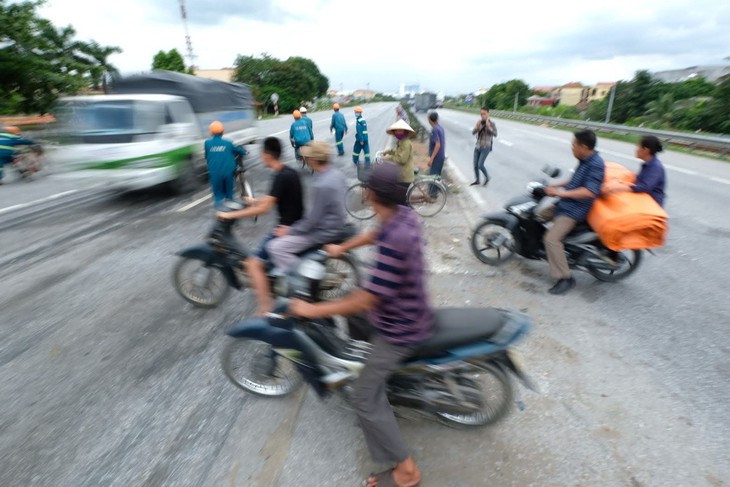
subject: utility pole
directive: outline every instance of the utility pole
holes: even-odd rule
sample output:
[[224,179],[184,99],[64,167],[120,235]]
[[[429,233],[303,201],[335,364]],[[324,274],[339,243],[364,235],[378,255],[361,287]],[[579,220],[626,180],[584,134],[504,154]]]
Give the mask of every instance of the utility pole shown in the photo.
[[611,89],[605,122],[607,125],[610,121],[610,118],[613,105],[614,101],[616,88],[617,84],[614,84]]
[[190,70],[194,72],[195,66],[195,61],[196,57],[194,54],[191,40],[188,27],[186,9],[184,0],[179,0],[180,10],[185,32],[186,45],[187,51],[187,57],[190,63]]
[[513,112],[517,112],[518,102],[518,98],[519,92],[516,92],[515,95],[514,103]]

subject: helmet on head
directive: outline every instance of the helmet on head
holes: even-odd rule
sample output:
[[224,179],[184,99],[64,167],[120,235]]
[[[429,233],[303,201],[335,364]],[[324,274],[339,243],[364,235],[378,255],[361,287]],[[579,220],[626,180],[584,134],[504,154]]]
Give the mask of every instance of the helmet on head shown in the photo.
[[340,109],[340,105],[338,103],[334,103],[333,105],[333,109],[335,110],[339,110]]
[[307,113],[307,108],[305,106],[301,106],[299,110],[301,114]]
[[357,113],[362,113],[363,111],[362,107],[358,106],[357,105],[354,109],[354,112]]
[[296,119],[300,119],[302,115],[301,116],[300,110],[294,110],[293,113],[293,117]]
[[10,133],[17,135],[20,134],[20,129],[16,126],[6,126],[2,128],[5,132]]
[[224,128],[223,124],[219,121],[216,120],[211,123],[209,127],[209,131],[214,135],[218,134],[222,134],[224,132]]

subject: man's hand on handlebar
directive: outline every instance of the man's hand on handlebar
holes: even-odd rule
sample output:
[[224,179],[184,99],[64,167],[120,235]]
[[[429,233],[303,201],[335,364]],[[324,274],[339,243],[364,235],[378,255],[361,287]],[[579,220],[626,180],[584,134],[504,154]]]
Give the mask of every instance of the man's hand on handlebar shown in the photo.
[[344,254],[345,252],[344,248],[340,245],[336,244],[328,244],[323,247],[323,249],[326,253],[333,258],[337,258]]

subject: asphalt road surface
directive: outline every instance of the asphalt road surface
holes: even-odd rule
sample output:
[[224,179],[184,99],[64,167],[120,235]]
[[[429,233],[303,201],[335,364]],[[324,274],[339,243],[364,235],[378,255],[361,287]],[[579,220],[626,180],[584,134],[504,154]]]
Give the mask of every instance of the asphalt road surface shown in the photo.
[[[282,400],[267,400],[242,393],[226,381],[218,365],[224,330],[253,311],[252,293],[232,292],[219,308],[204,311],[187,304],[175,292],[170,279],[176,251],[203,241],[214,215],[207,188],[178,198],[161,191],[118,194],[49,175],[28,183],[10,180],[0,190],[0,486],[223,486],[355,486],[373,469],[352,412],[305,390]],[[663,153],[669,180],[667,209],[672,218],[668,245],[647,258],[638,272],[624,283],[600,284],[587,275],[578,275],[578,287],[566,297],[551,297],[545,291],[550,285],[546,264],[516,261],[496,270],[479,263],[467,252],[466,237],[477,216],[519,193],[545,162],[571,168],[570,133],[497,119],[500,137],[487,163],[492,179],[489,186],[453,194],[442,214],[427,223],[434,300],[438,305],[507,306],[526,310],[536,321],[536,330],[524,346],[529,366],[541,388],[540,394],[521,392],[515,410],[507,421],[488,429],[458,432],[420,418],[404,419],[403,431],[424,471],[424,486],[539,485],[726,485],[730,477],[729,348],[726,341],[730,310],[727,297],[730,221],[727,216],[730,167],[725,163],[672,152]],[[470,183],[473,114],[441,110],[450,162]],[[394,119],[394,104],[365,105],[372,152],[387,145],[385,130]],[[630,144],[600,140],[599,147],[605,158],[637,167]],[[254,246],[270,226],[270,218],[238,223],[238,234],[245,243]],[[253,148],[249,173],[258,194],[267,191],[269,175]],[[291,119],[285,117],[261,123],[261,133],[286,139]],[[329,112],[313,114],[315,137],[329,140]],[[346,155],[334,162],[354,179],[351,131],[345,139]],[[354,118],[350,109],[343,109],[351,128]],[[285,157],[295,168],[292,150]]]

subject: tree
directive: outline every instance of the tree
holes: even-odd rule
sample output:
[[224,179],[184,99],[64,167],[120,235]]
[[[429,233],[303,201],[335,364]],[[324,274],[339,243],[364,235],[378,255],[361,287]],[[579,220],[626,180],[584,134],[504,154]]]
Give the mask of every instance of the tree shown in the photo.
[[517,95],[518,103],[518,107],[525,104],[530,93],[529,87],[524,81],[515,79],[510,81],[492,86],[488,92],[479,97],[479,101],[482,106],[486,106],[491,109],[506,110],[511,110],[514,106],[515,95]]
[[152,70],[165,70],[186,73],[187,71],[182,55],[175,49],[165,52],[161,50],[153,57]]
[[97,90],[101,87],[104,92],[107,93],[107,80],[112,77],[118,74],[118,69],[109,63],[108,59],[112,54],[121,53],[121,48],[114,46],[110,46],[106,47],[100,46],[97,42],[93,41],[82,48],[82,52],[88,56],[93,62],[89,73],[90,75],[93,88]]
[[62,94],[75,94],[88,85],[93,73],[97,68],[97,61],[85,54],[88,44],[75,39],[76,33],[72,26],[57,28],[49,21],[38,16],[35,11],[43,2],[39,0],[11,3],[4,0],[0,0],[0,113],[33,112],[45,113],[52,108],[57,98]]
[[273,111],[273,107],[268,104],[271,93],[279,94],[278,106],[281,112],[291,111],[297,108],[303,103],[325,94],[329,86],[329,80],[319,70],[314,61],[300,57],[291,57],[284,61],[279,60],[263,52],[260,57],[246,56],[238,56],[235,63],[236,69],[234,76],[234,81],[248,84],[256,97]]

